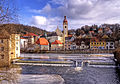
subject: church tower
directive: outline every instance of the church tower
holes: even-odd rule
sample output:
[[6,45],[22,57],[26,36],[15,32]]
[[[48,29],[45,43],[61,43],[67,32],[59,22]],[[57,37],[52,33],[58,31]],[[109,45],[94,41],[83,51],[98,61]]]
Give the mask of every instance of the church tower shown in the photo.
[[63,25],[63,35],[64,37],[68,37],[68,22],[66,18],[66,16],[64,16]]
[[65,51],[65,37],[68,37],[68,22],[66,18],[66,16],[64,16],[63,25],[63,48]]

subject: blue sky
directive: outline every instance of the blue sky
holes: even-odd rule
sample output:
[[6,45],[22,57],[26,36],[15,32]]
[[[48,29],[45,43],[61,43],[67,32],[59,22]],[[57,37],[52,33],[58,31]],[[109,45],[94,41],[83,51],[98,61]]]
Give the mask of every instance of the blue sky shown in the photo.
[[21,24],[29,25],[44,29],[50,31],[54,31],[57,27],[58,26],[62,31],[62,24],[63,18],[66,14],[68,21],[69,25],[69,29],[75,29],[79,28],[84,25],[87,25],[98,24],[98,25],[106,23],[112,24],[116,23],[120,23],[120,0],[18,0],[17,4],[19,9],[19,15],[20,19],[19,19]]

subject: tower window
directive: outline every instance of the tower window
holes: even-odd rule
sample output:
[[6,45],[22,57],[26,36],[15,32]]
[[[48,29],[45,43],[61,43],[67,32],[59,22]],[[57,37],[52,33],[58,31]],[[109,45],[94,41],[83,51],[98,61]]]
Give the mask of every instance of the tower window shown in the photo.
[[4,54],[2,54],[1,57],[1,59],[4,59]]
[[1,47],[1,51],[4,51],[4,47]]
[[65,28],[67,28],[66,25]]

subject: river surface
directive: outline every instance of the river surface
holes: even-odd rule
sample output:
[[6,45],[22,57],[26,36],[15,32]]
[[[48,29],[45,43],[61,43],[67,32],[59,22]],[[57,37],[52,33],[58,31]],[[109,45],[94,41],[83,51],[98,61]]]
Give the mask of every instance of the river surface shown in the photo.
[[[72,67],[52,66],[42,66],[24,65],[12,65],[11,67],[7,68],[1,68],[0,71],[0,84],[120,84],[120,69],[114,65],[113,57],[113,55],[111,54],[102,54],[102,56],[97,54],[91,54],[93,55],[87,54],[89,55],[85,54],[21,54],[21,57],[25,57],[40,58],[58,58],[73,59],[78,60],[85,59],[95,62],[93,61],[102,62],[108,62],[113,63],[113,65],[97,65],[85,66],[80,70],[76,70],[75,67],[70,66]],[[99,56],[101,57],[98,57]]]

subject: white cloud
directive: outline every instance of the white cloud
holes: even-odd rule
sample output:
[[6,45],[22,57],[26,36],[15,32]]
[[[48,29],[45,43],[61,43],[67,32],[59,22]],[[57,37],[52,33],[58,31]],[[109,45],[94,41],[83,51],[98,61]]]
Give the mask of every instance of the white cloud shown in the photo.
[[61,27],[62,26],[60,26],[62,21],[59,20],[61,19],[57,17],[51,18],[47,18],[43,16],[32,16],[31,20],[30,21],[30,25],[35,26],[39,28],[46,29],[44,30],[50,31],[54,31],[57,27],[57,25]]
[[[89,25],[96,24],[111,23],[109,24],[114,23],[119,23],[120,21],[120,3],[119,5],[120,1],[120,0],[54,0],[50,1],[45,7],[42,8],[44,9],[37,10],[33,10],[33,12],[40,14],[44,14],[48,16],[46,20],[47,20],[47,22],[46,26],[49,30],[52,29],[50,30],[56,29],[51,27],[57,27],[58,24],[62,30],[62,25],[63,17],[65,14],[68,18],[69,26],[69,28],[78,28],[82,25],[87,25],[87,24]],[[59,6],[55,8],[51,6],[54,4],[59,5]],[[38,23],[37,19],[36,20]]]
[[40,16],[32,16],[31,20],[31,24],[36,25],[46,25],[47,20],[46,17]]

